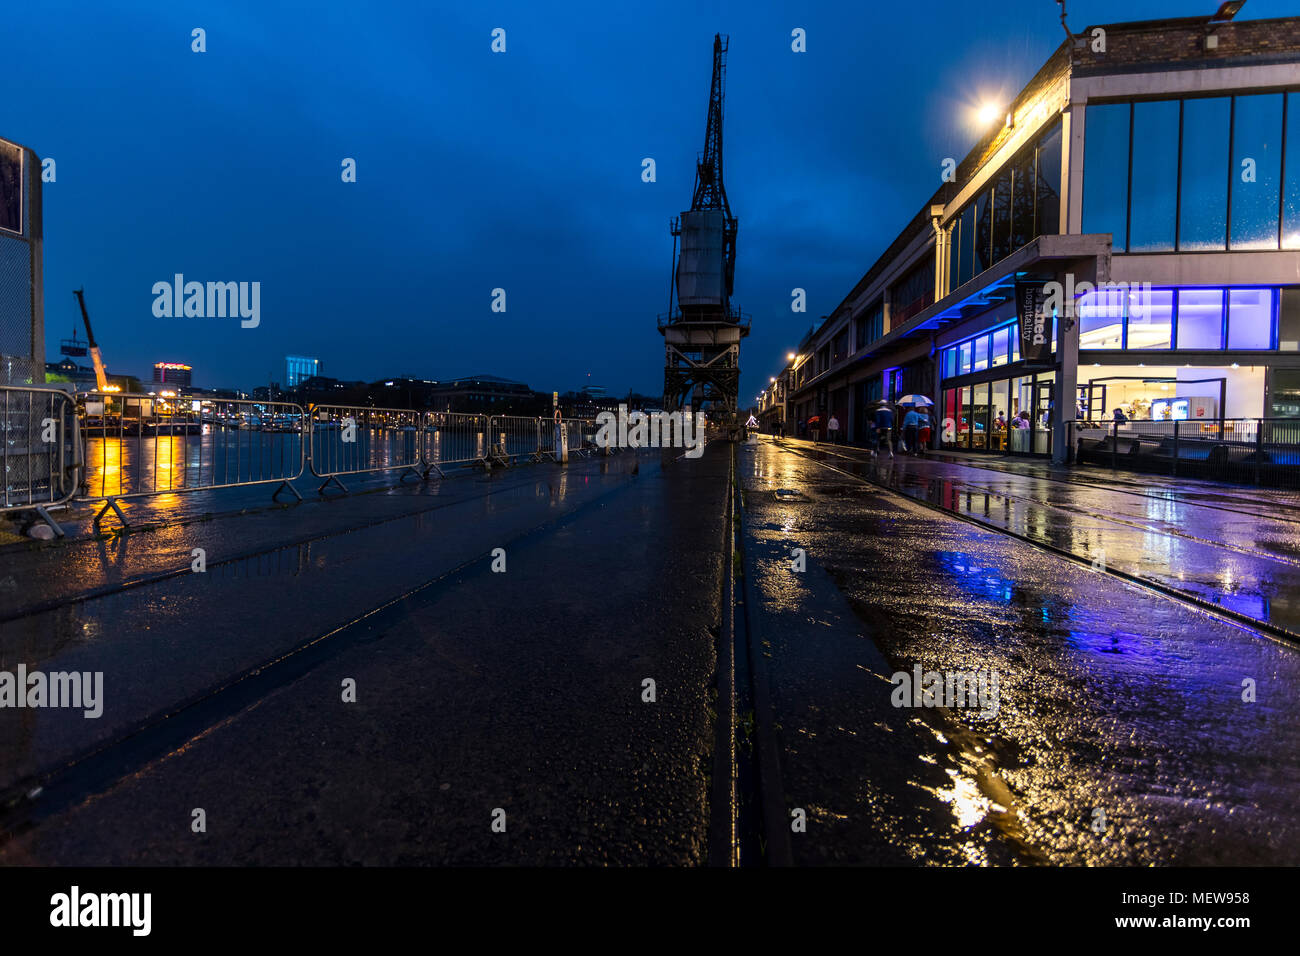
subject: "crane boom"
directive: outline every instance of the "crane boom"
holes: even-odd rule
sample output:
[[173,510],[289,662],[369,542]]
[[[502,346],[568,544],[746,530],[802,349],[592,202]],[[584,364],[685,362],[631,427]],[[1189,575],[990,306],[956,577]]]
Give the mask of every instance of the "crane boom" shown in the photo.
[[81,313],[87,334],[89,349],[95,372],[97,387],[101,392],[108,389],[108,382],[101,353],[95,339],[84,300],[84,289],[73,290],[79,303]]

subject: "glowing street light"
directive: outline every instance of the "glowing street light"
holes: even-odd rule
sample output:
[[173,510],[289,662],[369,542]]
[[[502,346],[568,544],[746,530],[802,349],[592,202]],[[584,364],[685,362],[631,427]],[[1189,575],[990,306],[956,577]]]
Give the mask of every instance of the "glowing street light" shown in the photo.
[[986,101],[977,108],[977,119],[981,127],[989,127],[999,120],[1002,116],[1002,109],[999,104],[991,101]]

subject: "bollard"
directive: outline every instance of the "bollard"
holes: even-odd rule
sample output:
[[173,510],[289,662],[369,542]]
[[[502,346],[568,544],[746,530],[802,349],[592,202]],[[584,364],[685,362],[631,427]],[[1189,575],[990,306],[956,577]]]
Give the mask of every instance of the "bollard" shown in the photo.
[[569,459],[567,434],[567,430],[562,422],[557,420],[554,425],[555,433],[555,440],[554,444],[557,462],[563,464],[567,464]]

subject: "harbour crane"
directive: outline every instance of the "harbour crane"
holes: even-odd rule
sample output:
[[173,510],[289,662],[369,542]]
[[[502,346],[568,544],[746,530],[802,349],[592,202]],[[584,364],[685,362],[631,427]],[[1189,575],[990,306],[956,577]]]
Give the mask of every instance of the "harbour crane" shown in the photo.
[[73,291],[79,303],[81,313],[85,327],[90,355],[92,359],[98,391],[103,392],[108,391],[109,386],[101,353],[94,336],[84,300],[84,288]]
[[[668,411],[710,404],[728,424],[735,424],[738,402],[740,340],[750,331],[748,318],[731,307],[736,257],[737,222],[730,209],[723,178],[723,114],[728,37],[716,33],[713,45],[713,65],[703,151],[698,158],[691,208],[670,224],[673,243],[673,274],[667,315],[659,318],[659,331],[664,335],[666,351],[664,405]],[[676,244],[680,236],[680,256]]]

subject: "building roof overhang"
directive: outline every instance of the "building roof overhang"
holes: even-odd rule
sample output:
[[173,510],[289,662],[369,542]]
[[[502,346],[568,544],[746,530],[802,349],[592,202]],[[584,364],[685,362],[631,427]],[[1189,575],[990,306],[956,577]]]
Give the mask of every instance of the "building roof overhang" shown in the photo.
[[1064,272],[1074,271],[1076,282],[1085,280],[1094,284],[1110,281],[1111,237],[1108,233],[1083,235],[1045,235],[1039,237],[953,291],[936,303],[856,352],[849,361],[823,372],[794,391],[801,393],[822,383],[834,376],[853,371],[860,366],[931,338],[942,330],[988,311],[1014,299],[1016,282],[1021,281],[1047,282]]

